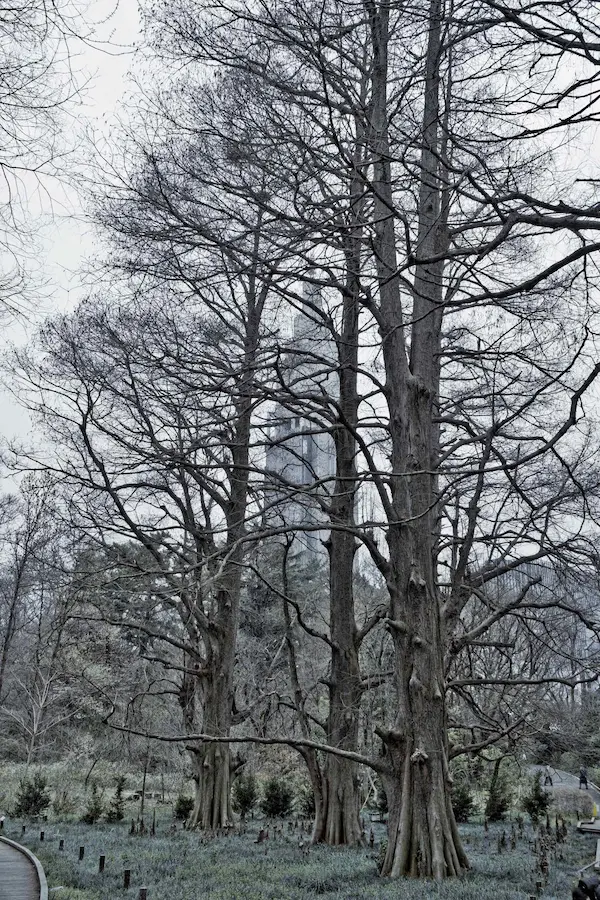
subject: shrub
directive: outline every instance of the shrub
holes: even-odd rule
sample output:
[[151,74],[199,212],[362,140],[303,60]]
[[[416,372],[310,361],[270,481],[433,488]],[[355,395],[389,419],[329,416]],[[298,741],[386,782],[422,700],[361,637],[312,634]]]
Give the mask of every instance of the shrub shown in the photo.
[[511,805],[512,797],[508,784],[504,777],[499,776],[492,779],[486,804],[485,810],[485,814],[488,819],[493,822],[503,820]]
[[459,781],[453,785],[451,795],[452,806],[456,821],[463,823],[467,822],[474,809],[474,800],[468,785],[465,781]]
[[235,812],[239,813],[242,819],[257,805],[258,793],[256,779],[252,773],[246,775],[240,774],[234,782],[232,790],[232,805]]
[[74,813],[77,806],[76,802],[69,794],[68,790],[64,789],[56,794],[52,802],[52,810],[55,815],[60,818]]
[[102,816],[104,812],[104,805],[101,797],[98,791],[97,784],[93,781],[91,788],[91,792],[86,809],[80,821],[85,824],[95,824]]
[[261,802],[261,808],[266,817],[273,818],[283,818],[290,810],[293,795],[291,789],[285,781],[276,777],[273,777],[267,780],[264,789],[264,796]]
[[107,822],[113,823],[124,820],[125,801],[123,797],[123,792],[126,780],[124,776],[118,776],[116,779],[115,793],[111,800],[105,817]]
[[539,774],[535,774],[532,778],[530,783],[529,792],[522,798],[522,808],[530,817],[533,824],[537,825],[540,819],[546,814],[550,804],[550,798],[547,792],[542,788]]
[[36,773],[31,780],[26,778],[20,780],[14,810],[14,816],[25,816],[32,817],[40,815],[49,807],[51,799],[47,789],[47,781],[40,773]]
[[179,795],[176,801],[174,809],[174,818],[182,820],[187,820],[192,811],[194,806],[194,802],[193,798],[183,795]]

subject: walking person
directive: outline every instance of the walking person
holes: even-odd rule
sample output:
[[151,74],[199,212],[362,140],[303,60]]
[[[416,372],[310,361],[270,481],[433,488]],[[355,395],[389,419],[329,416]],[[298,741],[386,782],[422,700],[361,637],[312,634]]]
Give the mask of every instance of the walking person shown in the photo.
[[549,765],[546,765],[544,771],[544,787],[550,785],[548,786],[553,786],[553,782],[551,774],[551,770]]
[[587,768],[585,766],[581,766],[579,776],[579,789],[582,789],[582,787],[588,790]]

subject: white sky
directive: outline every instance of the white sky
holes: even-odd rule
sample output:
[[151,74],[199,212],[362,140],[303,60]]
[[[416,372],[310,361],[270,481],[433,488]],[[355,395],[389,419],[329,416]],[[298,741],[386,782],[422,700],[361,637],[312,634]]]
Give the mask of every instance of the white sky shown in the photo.
[[[95,23],[93,42],[73,41],[72,51],[76,82],[85,86],[81,97],[67,105],[65,118],[67,137],[85,155],[84,131],[105,132],[110,121],[118,110],[127,86],[128,74],[135,61],[135,46],[139,36],[138,0],[90,0],[86,16],[87,22]],[[45,181],[44,186],[48,193],[34,189],[30,204],[33,214],[43,222],[41,252],[36,262],[35,283],[40,285],[40,302],[25,321],[16,322],[4,329],[0,350],[4,350],[15,342],[22,343],[48,314],[73,307],[85,295],[84,262],[94,251],[91,232],[84,219],[82,204],[75,188],[59,181]],[[29,432],[29,417],[7,390],[0,387],[0,436],[6,439]],[[77,148],[73,158],[75,163],[79,154]],[[83,138],[72,141],[79,132]]]

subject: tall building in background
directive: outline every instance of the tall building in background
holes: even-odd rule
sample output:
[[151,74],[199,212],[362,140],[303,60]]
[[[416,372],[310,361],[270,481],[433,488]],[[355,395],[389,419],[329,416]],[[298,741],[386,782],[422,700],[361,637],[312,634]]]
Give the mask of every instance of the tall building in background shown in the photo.
[[327,425],[327,397],[337,398],[339,391],[336,370],[336,349],[330,332],[323,324],[319,314],[323,309],[321,292],[317,286],[305,284],[302,307],[294,319],[290,349],[284,354],[281,369],[282,380],[281,399],[273,407],[273,419],[266,456],[267,478],[266,505],[266,521],[272,527],[287,527],[295,534],[291,553],[317,557],[325,553],[323,542],[327,537],[326,518],[318,498],[326,499],[331,490],[335,473],[335,453],[333,441]]

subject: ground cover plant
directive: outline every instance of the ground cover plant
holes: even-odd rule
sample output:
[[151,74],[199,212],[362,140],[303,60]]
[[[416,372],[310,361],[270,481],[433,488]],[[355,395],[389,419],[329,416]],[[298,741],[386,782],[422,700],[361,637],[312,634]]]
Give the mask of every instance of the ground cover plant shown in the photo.
[[[306,853],[307,835],[298,828],[291,832],[286,821],[273,833],[273,823],[257,818],[250,821],[246,833],[210,837],[199,832],[172,831],[169,807],[157,808],[157,836],[130,834],[128,823],[86,825],[74,822],[45,824],[44,842],[39,841],[39,825],[29,824],[23,840],[40,858],[47,873],[52,894],[64,900],[113,900],[122,893],[124,869],[131,869],[131,895],[136,896],[140,886],[147,887],[149,900],[293,900],[321,897],[327,900],[422,900],[423,896],[451,900],[480,900],[484,896],[493,896],[497,900],[523,900],[536,893],[536,881],[541,879],[532,850],[533,828],[526,824],[522,831],[510,822],[485,827],[482,823],[461,826],[461,833],[472,859],[472,869],[462,878],[440,883],[403,880],[399,882],[377,877],[377,862],[385,837],[385,825],[373,823],[374,847],[363,850],[315,846]],[[550,858],[550,871],[540,896],[548,900],[564,900],[569,897],[576,870],[593,860],[595,843],[569,826],[567,839]],[[9,820],[5,829],[9,836],[21,838],[21,822]],[[269,827],[269,840],[256,844],[260,828]],[[107,858],[103,875],[97,871],[100,854]],[[85,846],[84,860],[78,862],[79,846]],[[58,851],[60,837],[64,840],[64,851]],[[511,836],[517,838],[511,850]]]

